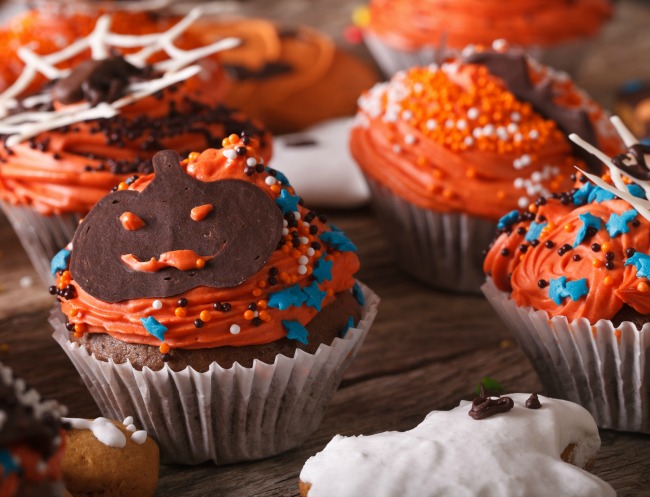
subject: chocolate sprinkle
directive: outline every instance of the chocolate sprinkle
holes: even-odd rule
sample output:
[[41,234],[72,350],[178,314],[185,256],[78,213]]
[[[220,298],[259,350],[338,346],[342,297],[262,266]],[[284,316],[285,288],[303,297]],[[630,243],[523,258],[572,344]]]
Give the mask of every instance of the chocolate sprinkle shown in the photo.
[[532,393],[530,397],[526,400],[525,405],[526,408],[531,409],[538,409],[542,407],[542,405],[539,400],[538,396],[536,393]]
[[514,401],[509,397],[500,397],[496,399],[491,398],[487,393],[483,384],[481,384],[480,395],[473,399],[471,408],[468,413],[474,420],[481,420],[499,413],[506,413],[514,407]]

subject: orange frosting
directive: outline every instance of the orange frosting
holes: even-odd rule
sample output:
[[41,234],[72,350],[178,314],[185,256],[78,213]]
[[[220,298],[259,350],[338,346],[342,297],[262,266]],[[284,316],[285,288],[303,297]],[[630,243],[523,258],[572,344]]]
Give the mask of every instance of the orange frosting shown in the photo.
[[371,0],[369,30],[391,46],[404,50],[415,50],[428,45],[437,46],[443,42],[451,48],[461,48],[469,44],[490,44],[493,40],[502,38],[519,45],[528,46],[550,46],[566,41],[595,35],[604,21],[611,16],[612,6],[610,0],[520,0],[514,1],[492,0]]
[[[320,291],[324,292],[323,307],[333,301],[336,293],[348,290],[355,284],[353,275],[359,268],[358,258],[353,252],[339,251],[321,241],[319,235],[330,229],[306,208],[299,204],[300,219],[297,227],[287,229],[282,238],[284,243],[274,252],[261,270],[247,281],[235,287],[225,288],[198,287],[177,296],[157,299],[144,298],[112,303],[103,302],[91,296],[75,283],[74,276],[65,270],[58,277],[59,288],[71,284],[76,288],[76,297],[62,302],[62,308],[79,335],[86,333],[107,333],[120,341],[161,346],[161,351],[170,348],[198,349],[230,345],[240,346],[273,342],[287,336],[282,320],[297,321],[305,326],[318,312],[314,307],[306,305],[292,306],[284,310],[268,306],[269,295],[295,285],[302,287],[312,284],[311,272],[321,258],[332,263],[331,279],[325,279],[317,284]],[[213,181],[236,178],[252,182],[274,199],[279,198],[283,191],[293,195],[293,189],[265,171],[248,176],[243,173],[247,159],[252,157],[259,161],[261,157],[257,151],[255,140],[251,140],[246,155],[227,160],[222,150],[209,149],[199,155],[194,153],[182,164],[188,174],[202,181]],[[145,329],[140,319],[151,316],[168,329],[162,343]],[[231,151],[244,145],[235,134],[225,140],[225,150]],[[149,175],[134,182],[129,188],[140,191],[146,187],[153,177]],[[296,230],[301,242],[296,248],[292,243],[292,230]],[[203,321],[200,329],[194,325],[197,319]],[[310,226],[319,228],[315,234],[310,230]],[[186,305],[180,305],[179,299],[186,299]],[[320,246],[312,247],[313,242],[318,242]],[[225,303],[230,310],[224,311]]]
[[[442,212],[458,211],[493,220],[517,206],[523,207],[542,193],[569,187],[573,165],[582,163],[572,155],[569,143],[554,121],[546,119],[534,111],[529,103],[519,101],[506,87],[503,81],[491,75],[484,66],[453,61],[439,68],[417,68],[395,75],[389,83],[378,85],[361,98],[357,124],[351,133],[351,152],[366,175],[419,207]],[[570,108],[586,109],[595,128],[601,148],[615,154],[621,145],[604,112],[569,80],[554,73],[545,67],[529,63],[529,73],[532,81],[539,85],[548,80],[552,85],[555,104]]]
[[171,251],[160,254],[159,259],[152,258],[148,261],[144,262],[139,261],[133,254],[126,254],[121,256],[122,261],[128,266],[135,271],[150,272],[155,272],[168,267],[172,267],[184,271],[203,268],[206,262],[215,256],[204,256],[196,254],[193,250],[184,249],[186,250],[179,250]]
[[[559,199],[548,199],[544,205],[534,205],[530,208],[536,215],[528,215],[537,223],[546,223],[538,237],[539,243],[524,239],[531,226],[531,218],[513,224],[495,240],[484,261],[484,269],[500,290],[510,292],[510,298],[520,306],[529,306],[537,310],[543,310],[552,316],[562,315],[571,320],[583,317],[594,323],[601,319],[610,319],[626,304],[642,314],[650,314],[650,294],[647,278],[637,275],[637,267],[630,262],[626,263],[635,252],[650,253],[650,222],[638,214],[627,225],[629,232],[610,236],[606,224],[613,214],[620,215],[634,207],[619,199],[589,203],[576,208],[572,200],[564,204]],[[565,276],[568,283],[586,278],[588,293],[577,298],[564,297],[559,304],[551,298],[551,281]],[[602,224],[592,237],[588,235],[578,246],[573,247],[579,232],[584,223],[580,216],[587,213],[602,219]]]

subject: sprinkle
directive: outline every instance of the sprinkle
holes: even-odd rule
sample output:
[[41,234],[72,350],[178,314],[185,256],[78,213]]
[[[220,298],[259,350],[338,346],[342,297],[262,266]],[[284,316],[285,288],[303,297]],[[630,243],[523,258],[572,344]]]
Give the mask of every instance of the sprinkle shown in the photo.
[[542,223],[538,223],[534,221],[531,223],[527,233],[524,239],[529,242],[539,239],[544,229],[548,223],[546,222]]
[[280,195],[280,197],[275,199],[275,201],[278,206],[283,214],[288,214],[286,213],[297,211],[298,207],[299,197],[292,195],[285,189],[283,189]]
[[246,161],[246,165],[250,167],[255,167],[257,164],[257,160],[253,157],[248,157]]
[[275,293],[269,294],[268,305],[270,307],[277,308],[280,310],[285,310],[292,306],[301,306],[306,301],[307,297],[298,284],[292,286]]
[[140,320],[147,332],[159,339],[160,341],[164,341],[164,333],[169,329],[163,325],[159,322],[154,318],[154,317],[150,316],[146,318],[140,318]]
[[124,212],[119,218],[120,221],[124,229],[128,231],[136,231],[144,227],[146,223],[142,219],[136,215],[130,212]]
[[51,265],[51,274],[54,275],[59,271],[63,271],[67,268],[71,252],[66,249],[62,249],[52,258]]
[[222,152],[223,156],[224,156],[229,160],[233,160],[237,158],[237,154],[235,150],[233,149],[224,149]]
[[154,300],[152,303],[152,308],[156,310],[158,310],[162,309],[163,305],[161,301],[159,300]]
[[365,303],[365,298],[362,291],[361,287],[358,282],[355,281],[355,282],[352,288],[352,293],[353,295],[356,299],[359,304],[359,305],[363,306]]
[[325,260],[324,256],[317,261],[317,262],[311,275],[320,283],[327,280],[331,280],[332,276],[331,272],[333,265],[332,261]]
[[200,221],[204,219],[213,209],[213,204],[204,204],[199,206],[198,206],[191,209],[190,214],[191,219],[195,221]]
[[598,217],[593,215],[590,213],[584,213],[579,215],[579,220],[583,223],[578,232],[574,241],[573,246],[574,248],[581,244],[584,240],[588,232],[589,228],[595,228],[596,230],[600,230],[602,224],[602,220]]
[[518,220],[519,216],[519,212],[517,210],[513,210],[501,217],[498,222],[497,227],[499,230],[503,230],[507,228],[513,224]]
[[134,432],[131,437],[131,440],[135,443],[140,445],[144,444],[147,439],[147,432],[144,430],[141,430]]
[[239,325],[235,324],[232,324],[229,329],[230,333],[234,335],[235,335],[239,334],[241,330]]
[[288,339],[295,340],[306,345],[308,344],[308,331],[300,322],[296,321],[282,320],[282,324],[287,332],[286,336]]
[[636,275],[638,277],[646,277],[646,278],[650,276],[650,255],[644,254],[638,251],[633,254],[634,255],[625,261],[625,266],[631,265],[635,266],[637,270]]
[[526,197],[520,197],[517,203],[519,207],[523,209],[524,208],[528,205],[529,201],[530,200]]
[[562,276],[556,279],[550,278],[549,297],[553,300],[556,305],[561,305],[564,298],[569,297],[574,301],[576,301],[583,296],[587,296],[588,292],[587,281],[585,277],[578,280],[567,282],[567,276]]
[[276,178],[275,178],[271,176],[267,176],[265,180],[265,182],[268,186],[276,184],[277,182]]
[[320,312],[322,308],[322,303],[323,299],[327,296],[327,292],[320,290],[319,286],[317,281],[313,281],[311,285],[307,286],[302,289],[306,296],[305,304],[315,309]]
[[356,252],[357,248],[347,237],[343,232],[339,231],[331,231],[327,232],[320,233],[320,238],[323,242],[332,247],[342,252]]
[[349,329],[354,327],[354,320],[353,316],[349,316],[345,329],[342,331],[341,336],[343,339],[346,336],[349,330]]
[[612,238],[629,232],[630,228],[626,225],[635,219],[638,213],[635,209],[631,209],[624,212],[620,215],[613,213],[611,214],[609,219],[606,224],[606,226],[608,233]]
[[199,316],[202,321],[205,322],[209,322],[211,319],[210,311],[204,310],[202,311],[201,311]]

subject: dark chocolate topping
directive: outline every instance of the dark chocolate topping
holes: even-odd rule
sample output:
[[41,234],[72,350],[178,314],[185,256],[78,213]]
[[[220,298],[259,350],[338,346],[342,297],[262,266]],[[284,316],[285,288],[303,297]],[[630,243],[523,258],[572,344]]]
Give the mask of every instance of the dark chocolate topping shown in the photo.
[[531,409],[538,409],[542,407],[542,405],[539,400],[538,396],[536,393],[532,393],[530,397],[526,400],[525,405],[526,408]]
[[[135,298],[170,297],[199,286],[222,288],[237,286],[261,269],[276,247],[281,237],[283,222],[281,212],[271,198],[254,184],[241,180],[199,181],[186,174],[180,166],[178,154],[172,150],[156,153],[153,160],[155,175],[151,183],[142,191],[122,190],[109,194],[96,204],[75,234],[70,264],[70,270],[77,284],[89,294],[103,301],[112,302]],[[133,253],[141,262],[159,258],[162,253],[179,250],[193,250],[197,255],[212,256],[201,269],[182,270],[169,267],[153,272],[135,272],[122,261],[121,256]],[[146,223],[144,227],[134,231],[125,230],[118,218],[127,211],[136,215]],[[215,208],[200,222],[191,220],[190,213],[196,205],[212,204]]]
[[[571,109],[560,106],[553,102],[551,81],[535,86],[530,79],[526,57],[522,51],[511,51],[502,53],[493,51],[474,52],[462,58],[465,63],[484,65],[491,74],[503,80],[508,89],[512,93],[520,100],[529,102],[537,112],[546,118],[555,121],[559,129],[567,135],[575,133],[594,146],[598,148],[598,139],[593,125],[586,111],[581,109]],[[598,172],[601,168],[600,161],[577,145],[572,144],[573,153],[581,158],[593,171]]]
[[290,73],[293,71],[293,67],[287,63],[279,62],[267,62],[260,70],[252,70],[243,65],[229,64],[223,66],[230,77],[238,81],[253,80],[259,80],[268,79],[273,77]]
[[[612,160],[612,163],[628,175],[640,180],[646,181],[650,180],[650,171],[644,155],[650,154],[650,146],[638,143],[640,144],[635,144],[628,148],[628,153],[615,156]],[[626,164],[625,161],[630,161],[632,158],[632,164]]]
[[480,395],[473,399],[471,408],[468,413],[473,419],[480,420],[484,419],[499,413],[506,413],[514,407],[514,401],[509,397],[501,397],[494,399],[488,395],[483,384],[481,385]]
[[123,57],[117,55],[101,60],[87,60],[76,66],[68,76],[57,81],[52,88],[52,95],[55,100],[65,104],[71,104],[85,99],[94,107],[101,102],[111,103],[121,97],[132,79],[146,78],[151,72],[150,66],[142,69],[135,66],[126,61]]

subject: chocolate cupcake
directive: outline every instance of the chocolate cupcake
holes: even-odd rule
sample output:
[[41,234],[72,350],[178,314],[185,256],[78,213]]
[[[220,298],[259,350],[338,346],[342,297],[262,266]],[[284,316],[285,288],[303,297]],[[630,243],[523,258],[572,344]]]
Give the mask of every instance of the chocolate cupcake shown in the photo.
[[498,43],[491,49],[468,48],[460,58],[449,60],[440,66],[416,67],[396,75],[387,83],[378,85],[361,97],[357,123],[351,134],[350,145],[352,153],[368,180],[375,207],[399,263],[408,273],[432,286],[455,291],[477,292],[483,280],[481,251],[492,239],[500,216],[518,206],[524,208],[541,194],[569,187],[574,164],[597,163],[571,147],[565,134],[578,131],[605,149],[617,153],[622,147],[603,110],[565,76],[541,65],[520,51]]
[[359,264],[352,242],[323,218],[304,206],[284,175],[264,165],[257,140],[245,133],[226,138],[223,150],[210,149],[180,162],[176,152],[164,151],[154,156],[154,174],[137,179],[126,190],[116,191],[100,201],[80,225],[70,247],[54,257],[61,311],[54,314],[55,337],[75,364],[105,416],[119,419],[131,413],[160,444],[163,461],[193,464],[208,460],[223,463],[266,457],[296,447],[318,425],[324,409],[376,314],[377,298],[353,279]]
[[602,178],[585,172],[577,174],[577,186],[570,191],[540,198],[525,212],[512,211],[499,221],[502,231],[489,249],[483,265],[489,280],[482,288],[488,299],[511,330],[536,369],[547,393],[580,403],[592,413],[600,427],[650,433],[650,367],[645,358],[650,347],[650,294],[647,269],[650,258],[650,215],[647,198],[649,171],[644,158],[650,149],[638,143],[618,119],[612,119],[629,149],[627,153],[610,158],[573,134],[572,138],[603,161],[610,169]]
[[[186,51],[171,49],[161,60],[157,44],[164,37],[174,38],[198,16],[195,11],[165,34],[139,36],[110,33],[111,18],[103,17],[89,36],[79,40],[70,48],[43,58],[24,55],[29,64],[21,79],[0,96],[0,107],[5,114],[0,123],[4,146],[0,152],[0,205],[10,220],[43,280],[51,284],[53,280],[49,265],[50,258],[71,239],[79,221],[100,198],[113,188],[124,188],[139,176],[152,172],[151,157],[161,148],[174,148],[186,157],[191,150],[220,146],[223,138],[245,129],[263,143],[262,154],[267,161],[271,153],[271,140],[263,127],[225,105],[214,103],[219,89],[196,62],[210,53],[235,45],[239,41],[231,39]],[[69,69],[51,67],[48,74],[53,81],[38,92],[23,96],[34,68],[82,57],[86,58]],[[126,45],[144,47],[137,53],[111,55],[113,49]]]

